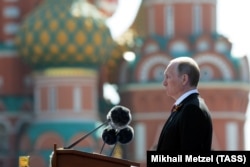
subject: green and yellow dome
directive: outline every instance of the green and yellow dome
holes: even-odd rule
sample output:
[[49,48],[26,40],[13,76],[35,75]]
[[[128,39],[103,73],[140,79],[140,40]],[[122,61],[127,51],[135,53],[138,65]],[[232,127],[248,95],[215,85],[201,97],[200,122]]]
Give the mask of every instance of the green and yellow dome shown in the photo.
[[29,15],[21,25],[19,33],[17,34],[16,43],[17,49],[23,60],[35,68],[60,67],[88,67],[97,66],[108,61],[111,57],[116,58],[119,54],[116,43],[112,39],[110,31],[105,22],[106,20],[96,8],[85,0],[45,0],[36,10]]

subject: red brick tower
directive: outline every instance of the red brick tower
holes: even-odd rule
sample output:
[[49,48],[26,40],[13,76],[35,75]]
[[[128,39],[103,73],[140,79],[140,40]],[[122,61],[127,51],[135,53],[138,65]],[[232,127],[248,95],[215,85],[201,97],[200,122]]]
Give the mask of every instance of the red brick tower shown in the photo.
[[136,40],[141,42],[135,46],[136,59],[132,62],[128,62],[124,61],[120,66],[118,81],[121,95],[121,104],[130,108],[133,114],[133,121],[135,129],[135,139],[131,157],[135,157],[137,161],[145,161],[146,151],[152,148],[157,142],[158,137],[164,123],[170,113],[168,112],[174,101],[166,95],[162,84],[163,76],[163,72],[171,59],[180,56],[188,56],[194,58],[201,68],[201,81],[198,88],[201,95],[205,100],[211,112],[214,128],[212,149],[219,150],[244,150],[244,128],[246,108],[248,104],[249,82],[249,65],[246,57],[240,58],[235,58],[231,53],[231,49],[232,45],[227,38],[221,35],[216,32],[216,0],[144,0],[142,4],[132,28],[137,32],[140,37]]
[[0,26],[0,123],[0,142],[1,140],[0,149],[0,167],[6,167],[17,166],[16,156],[18,151],[17,148],[17,143],[19,138],[20,124],[22,124],[23,120],[29,120],[32,109],[32,90],[33,84],[30,77],[30,68],[23,64],[16,51],[14,47],[14,42],[15,36],[19,28],[20,21],[24,18],[27,13],[31,11],[34,7],[38,5],[41,0],[33,0],[35,1],[24,0],[20,1],[16,0],[0,0],[0,9],[1,13],[0,18],[1,25]]

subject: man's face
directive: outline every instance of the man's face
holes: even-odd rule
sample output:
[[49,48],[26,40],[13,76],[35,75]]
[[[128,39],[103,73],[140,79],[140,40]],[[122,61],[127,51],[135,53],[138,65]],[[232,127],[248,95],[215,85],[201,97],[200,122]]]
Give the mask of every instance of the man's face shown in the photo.
[[177,63],[172,63],[171,65],[170,63],[164,72],[164,77],[163,84],[166,90],[167,95],[175,99],[175,100],[179,97],[181,96],[182,92],[182,83],[181,76],[178,75],[177,68]]

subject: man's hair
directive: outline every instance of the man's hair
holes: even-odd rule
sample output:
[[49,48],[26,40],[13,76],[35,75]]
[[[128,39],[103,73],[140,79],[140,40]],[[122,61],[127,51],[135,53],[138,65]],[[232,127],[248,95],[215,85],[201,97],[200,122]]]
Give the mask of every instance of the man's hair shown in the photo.
[[200,70],[197,64],[193,59],[189,58],[185,58],[180,60],[177,68],[178,70],[179,75],[186,74],[187,74],[189,78],[189,82],[190,86],[194,86],[197,87],[199,81],[200,75]]

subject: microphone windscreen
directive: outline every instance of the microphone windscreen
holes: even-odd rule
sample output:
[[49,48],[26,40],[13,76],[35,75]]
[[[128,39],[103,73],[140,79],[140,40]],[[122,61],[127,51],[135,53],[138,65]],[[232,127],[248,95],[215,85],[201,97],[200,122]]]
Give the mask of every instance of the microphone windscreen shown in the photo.
[[115,129],[106,128],[106,130],[105,128],[102,134],[102,138],[105,143],[109,145],[112,145],[116,143],[117,141],[117,133]]
[[132,127],[130,126],[129,126],[125,127],[126,128],[120,130],[117,135],[118,139],[118,141],[122,144],[126,144],[128,143],[133,139],[134,135],[134,131]]
[[128,125],[131,121],[132,117],[131,119],[131,114],[129,109],[123,106],[118,105],[118,106],[113,107],[109,112],[107,116],[107,119],[111,121],[110,124],[113,128],[118,129],[122,129]]

